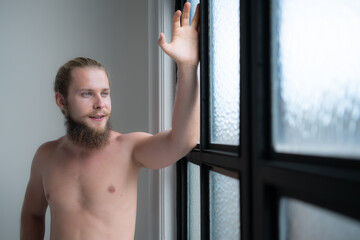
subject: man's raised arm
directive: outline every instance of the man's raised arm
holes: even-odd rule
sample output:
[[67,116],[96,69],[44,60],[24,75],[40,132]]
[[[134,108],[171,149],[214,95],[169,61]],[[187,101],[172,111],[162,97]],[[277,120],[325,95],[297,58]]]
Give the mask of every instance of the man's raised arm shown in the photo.
[[196,144],[199,138],[200,130],[200,115],[199,86],[197,76],[197,70],[199,59],[199,7],[198,5],[191,25],[189,25],[190,11],[190,3],[185,3],[183,13],[181,17],[181,11],[175,12],[173,19],[173,37],[171,43],[166,42],[165,36],[162,32],[158,43],[165,53],[171,57],[176,62],[178,69],[178,84],[172,120],[172,129],[157,134],[153,136],[149,134],[142,134],[138,136],[139,140],[134,150],[134,160],[146,168],[157,169],[170,165],[178,160],[188,153]]

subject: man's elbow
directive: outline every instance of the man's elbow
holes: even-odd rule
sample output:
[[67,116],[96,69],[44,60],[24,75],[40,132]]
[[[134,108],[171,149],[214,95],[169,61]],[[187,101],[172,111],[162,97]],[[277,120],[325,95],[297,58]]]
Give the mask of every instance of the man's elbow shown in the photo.
[[44,239],[45,227],[45,216],[35,214],[31,214],[27,215],[26,214],[22,214],[21,219],[20,238],[21,240],[32,239]]
[[196,146],[198,142],[199,138],[200,137],[193,135],[195,136],[192,136],[185,140],[183,144],[183,148],[182,151],[184,156],[194,149]]
[[45,215],[43,214],[39,214],[31,212],[22,212],[21,217],[21,222],[24,223],[31,222],[39,224],[43,224],[45,221]]
[[199,136],[196,136],[192,138],[191,139],[189,142],[188,147],[189,152],[195,148],[198,143],[199,139]]
[[195,131],[191,136],[189,140],[189,146],[190,150],[188,151],[190,151],[194,148],[195,148],[198,143],[199,143],[200,135],[200,131]]
[[192,150],[197,144],[199,140],[199,134],[193,133],[194,134],[189,134],[181,136],[182,135],[175,135],[170,137],[171,146],[175,147],[175,149],[179,150],[184,153],[186,154]]

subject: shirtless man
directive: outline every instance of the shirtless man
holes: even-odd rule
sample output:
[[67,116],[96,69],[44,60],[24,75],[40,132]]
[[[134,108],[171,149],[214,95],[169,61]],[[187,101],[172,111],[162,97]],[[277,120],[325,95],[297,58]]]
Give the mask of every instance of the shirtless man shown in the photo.
[[30,178],[26,192],[21,217],[21,239],[44,239],[45,214],[48,205],[51,212],[51,240],[105,240],[134,239],[137,195],[137,182],[139,170],[143,167],[157,169],[171,165],[188,153],[196,145],[199,135],[200,118],[199,113],[199,91],[196,71],[198,64],[198,28],[199,10],[198,7],[190,27],[189,22],[190,4],[186,3],[182,15],[178,10],[173,17],[173,38],[171,43],[166,42],[164,34],[160,34],[159,45],[178,65],[178,89],[173,114],[172,129],[153,135],[139,132],[127,134],[122,134],[110,130],[109,120],[111,112],[109,81],[104,67],[93,59],[81,58],[73,59],[60,68],[55,80],[56,102],[66,118],[67,134],[57,140],[46,143],[40,146],[33,160]]

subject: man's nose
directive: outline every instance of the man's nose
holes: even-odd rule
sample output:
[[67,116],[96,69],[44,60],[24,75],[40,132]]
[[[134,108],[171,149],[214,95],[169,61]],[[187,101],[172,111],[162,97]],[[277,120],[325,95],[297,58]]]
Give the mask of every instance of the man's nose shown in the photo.
[[94,104],[94,109],[102,109],[105,105],[105,103],[101,96],[102,95],[96,95],[95,101]]

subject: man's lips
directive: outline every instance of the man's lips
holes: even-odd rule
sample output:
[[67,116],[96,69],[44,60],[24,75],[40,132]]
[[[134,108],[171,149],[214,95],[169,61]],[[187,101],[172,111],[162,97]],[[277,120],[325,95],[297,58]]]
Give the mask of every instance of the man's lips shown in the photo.
[[105,117],[107,115],[100,114],[98,115],[93,115],[89,116],[89,118],[95,121],[102,121]]

